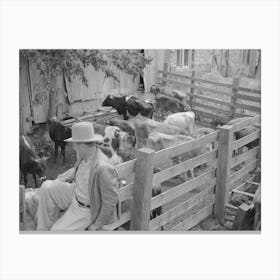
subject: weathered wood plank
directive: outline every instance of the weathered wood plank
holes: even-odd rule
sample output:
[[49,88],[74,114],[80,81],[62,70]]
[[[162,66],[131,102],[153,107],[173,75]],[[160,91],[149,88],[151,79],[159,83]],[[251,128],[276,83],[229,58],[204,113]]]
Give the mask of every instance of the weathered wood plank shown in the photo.
[[119,178],[128,178],[126,177],[131,176],[131,174],[135,172],[136,160],[137,159],[133,159],[133,160],[125,162],[116,166],[115,167],[115,168],[118,173]]
[[133,187],[133,183],[131,183],[126,186],[120,189],[118,193],[119,200],[120,202],[130,199],[132,196]]
[[187,230],[193,227],[203,220],[207,218],[208,216],[212,214],[213,210],[213,204],[215,203],[212,203],[210,204],[199,211],[197,213],[186,219],[182,222],[175,226],[176,227],[171,228],[171,231],[178,231]]
[[248,180],[246,183],[251,184],[257,186],[259,186],[261,184],[259,183]]
[[19,221],[21,226],[20,227],[21,230],[25,230],[25,225],[26,213],[25,196],[25,187],[22,185],[20,185],[19,188],[19,216],[20,214]]
[[242,154],[241,155],[234,158],[232,158],[231,163],[231,168],[232,168],[240,164],[249,159],[255,158],[257,155],[259,150],[259,146],[256,147]]
[[230,176],[230,184],[232,184],[241,178],[248,173],[255,169],[257,165],[257,160],[256,160],[252,162],[247,165],[238,171],[234,173]]
[[260,124],[261,120],[261,115],[257,115],[257,116],[246,118],[245,120],[238,123],[232,126],[232,132],[235,132],[240,130],[246,127],[251,125]]
[[244,191],[247,184],[247,182],[245,182],[243,183],[237,187],[230,191],[233,192],[235,190]]
[[224,219],[226,221],[234,222],[235,218],[234,216],[228,216],[226,215]]
[[142,148],[136,152],[136,158],[135,175],[133,189],[133,200],[131,212],[131,230],[148,230],[149,228],[150,213],[151,205],[153,174],[153,161],[154,151],[146,148]]
[[183,173],[191,169],[192,168],[217,158],[217,149],[216,149],[212,151],[198,156],[191,159],[185,161],[179,164],[175,165],[157,173],[154,175],[153,184],[156,185],[160,184],[162,182],[167,180],[168,179]]
[[226,110],[219,108],[216,106],[207,105],[202,103],[197,102],[193,102],[193,106],[200,107],[204,108],[209,109],[213,112],[213,111],[215,112],[222,113],[228,115],[230,114],[230,111],[228,110]]
[[238,87],[240,82],[240,78],[233,77],[235,78],[233,78],[232,89],[232,94],[231,101],[232,107],[230,109],[230,115],[233,119],[235,117],[235,113],[236,109],[235,105],[236,103],[236,95],[238,92]]
[[256,139],[260,138],[261,132],[261,130],[259,129],[250,134],[246,136],[239,139],[240,140],[233,141],[232,145],[232,149],[235,150],[255,140]]
[[211,92],[222,95],[231,96],[232,96],[232,94],[231,92],[227,92],[220,90],[206,87],[198,85],[195,84],[195,85],[184,82],[171,79],[165,78],[159,78],[160,81],[164,81],[172,84],[184,86],[190,88],[198,89],[201,90],[209,92]]
[[[155,230],[160,227],[171,221],[175,218],[181,215],[186,213],[192,208],[196,205],[200,204],[206,198],[210,195],[214,193],[214,186],[216,185],[212,185],[205,190],[195,195],[184,202],[171,209],[167,211],[161,215],[150,221],[150,230]],[[212,196],[212,198],[211,202],[214,202],[214,196]]]
[[233,210],[238,210],[238,207],[234,206],[230,204],[226,204],[225,206],[230,209]]
[[[213,85],[229,88],[232,88],[232,86],[231,84],[227,84],[214,81],[207,80],[199,78],[194,78],[190,76],[182,74],[175,73],[169,72],[167,72],[167,75],[173,77],[183,78],[200,82]],[[261,94],[261,90],[247,88],[239,86],[238,89],[240,91],[252,93]],[[164,72],[160,70],[161,71],[157,71],[162,74]]]
[[175,187],[152,198],[151,205],[151,210],[152,210],[169,202],[199,187],[204,185],[205,184],[209,185],[214,184],[216,183],[215,172],[215,170],[211,170],[189,181],[183,183]]
[[[192,80],[204,83],[214,85],[228,88],[232,88],[232,86],[231,84],[227,84],[214,81],[207,80],[195,77],[189,76],[182,74],[175,73],[169,72],[167,72],[167,75],[170,76]],[[163,73],[164,72],[160,70],[159,73]]]
[[[168,70],[168,63],[165,62],[163,66],[163,78],[167,78]],[[166,82],[164,81],[162,81],[162,85],[165,86],[166,86]]]
[[239,99],[250,101],[261,102],[261,97],[251,96],[243,94],[236,94],[236,98]]
[[254,194],[253,194],[246,192],[241,191],[236,189],[233,189],[232,192],[235,193],[247,196],[251,198],[254,198]]
[[201,147],[213,141],[217,140],[219,132],[220,131],[216,131],[214,132],[209,134],[203,137],[177,145],[177,146],[172,147],[156,152],[154,156],[154,165],[161,163],[171,158],[187,152],[199,147]]
[[193,96],[196,100],[199,99],[208,101],[213,103],[216,104],[216,103],[228,106],[229,107],[233,106],[231,104],[231,103],[215,98],[210,97],[196,94],[193,94]]
[[192,111],[194,111],[196,113],[201,114],[202,117],[209,118],[213,120],[217,120],[223,122],[221,123],[226,123],[230,121],[230,118],[228,117],[212,114],[208,112],[203,111],[195,108],[193,108]]
[[254,112],[260,113],[261,111],[261,107],[253,106],[245,104],[237,103],[235,105],[236,108],[240,108]]
[[231,126],[226,125],[222,127],[221,126],[220,131],[218,145],[218,151],[217,174],[216,196],[215,207],[215,215],[219,220],[222,224],[224,222],[225,206],[229,199],[229,180],[230,172],[231,168],[230,168],[232,153],[232,145],[233,135]]
[[[193,107],[193,101],[194,87],[193,87],[195,84],[195,80],[193,79],[191,79],[190,84],[191,82],[192,87],[190,87],[190,91],[189,104],[191,107],[192,109]],[[194,64],[195,55],[195,51],[193,50],[192,49],[191,59],[192,57],[191,66],[192,70],[193,68],[192,74],[192,78],[196,78],[195,77]]]
[[71,125],[77,121],[77,120],[82,121],[93,121],[101,119],[103,120],[112,118],[117,117],[119,116],[117,112],[114,109],[114,112],[104,112],[88,113],[87,115],[83,116],[74,117],[74,119],[70,119],[66,120],[63,121],[63,125],[68,126],[73,126]]
[[249,212],[251,211],[251,207],[245,203],[243,203],[243,204],[239,206],[234,223],[232,229],[235,230],[246,230],[246,229],[245,227],[249,225],[246,225],[245,222],[246,216],[248,217]]
[[242,87],[238,87],[238,90],[241,91],[252,93],[261,94],[261,90],[253,89]]

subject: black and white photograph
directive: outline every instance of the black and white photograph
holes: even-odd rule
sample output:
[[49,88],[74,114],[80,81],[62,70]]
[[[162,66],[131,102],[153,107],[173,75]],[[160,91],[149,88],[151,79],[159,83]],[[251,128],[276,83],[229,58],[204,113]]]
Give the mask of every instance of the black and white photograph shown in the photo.
[[280,280],[280,275],[280,74],[280,2],[276,0],[242,0],[78,0],[0,0],[0,276],[0,280],[77,280],[207,280]]
[[20,231],[227,231],[244,230],[261,231],[261,49],[253,49],[70,49],[65,49],[19,50],[20,72],[19,96],[20,108]]

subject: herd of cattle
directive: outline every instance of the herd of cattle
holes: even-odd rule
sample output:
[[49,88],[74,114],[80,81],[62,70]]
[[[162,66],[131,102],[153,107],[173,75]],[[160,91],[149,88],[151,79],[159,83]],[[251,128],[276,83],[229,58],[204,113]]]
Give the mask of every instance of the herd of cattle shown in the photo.
[[[161,93],[158,87],[153,86],[150,91],[155,94],[155,98],[156,102],[140,100],[134,96],[128,97],[107,96],[101,105],[113,107],[123,118],[114,118],[102,123],[100,122],[92,122],[95,133],[103,135],[103,141],[98,144],[101,150],[106,154],[113,165],[117,165],[121,163],[135,158],[136,150],[145,147],[158,151],[164,149],[202,137],[213,132],[214,129],[204,127],[198,128],[195,122],[195,113],[190,111],[186,103],[185,96],[176,91],[170,96]],[[25,186],[27,186],[27,173],[33,174],[36,189],[39,185],[36,178],[37,174],[41,181],[45,180],[44,173],[48,156],[35,152],[35,147],[29,137],[25,135],[20,135],[20,169],[23,176]],[[54,143],[54,160],[57,161],[59,146],[64,165],[66,160],[65,151],[66,142],[64,140],[71,137],[71,128],[63,125],[56,117],[52,117],[48,123],[49,134],[50,138]],[[204,146],[197,148],[185,153],[181,156],[172,158],[172,164],[189,159],[213,150],[217,148],[217,143],[213,142]],[[258,129],[256,126],[250,126],[234,134],[235,139],[239,139],[249,134]],[[161,122],[157,121],[153,119],[154,112],[159,108],[163,111],[168,111],[171,113]],[[154,218],[162,213],[161,206],[151,212],[151,218]],[[158,195],[161,191],[161,186],[153,186],[152,195]],[[259,144],[258,139],[246,145],[249,150]],[[233,125],[245,118],[239,118],[231,121],[227,124]],[[189,173],[192,178],[196,175],[192,168]],[[155,168],[154,172],[160,171],[160,168]],[[185,181],[188,176],[186,172],[184,176]]]
[[[187,106],[182,97],[178,93],[171,97],[158,93],[158,89],[152,87],[151,92],[155,93],[157,103],[142,101],[135,97],[125,97],[108,96],[101,105],[104,106],[110,106],[116,109],[118,113],[123,116],[123,119],[117,118],[110,119],[105,123],[92,122],[95,132],[102,135],[104,139],[102,143],[98,143],[103,152],[108,156],[112,164],[116,165],[128,160],[135,158],[135,153],[136,149],[146,147],[157,151],[199,138],[215,131],[210,128],[197,128],[195,122],[195,114],[191,111],[187,111]],[[24,184],[27,185],[27,173],[32,174],[35,182],[35,186],[39,187],[36,178],[36,173],[42,180],[46,164],[47,157],[38,155],[29,137],[22,135],[20,138],[20,169],[24,179]],[[66,159],[65,154],[65,148],[66,144],[65,139],[71,137],[71,128],[64,126],[55,116],[49,120],[49,135],[55,146],[54,160],[57,160],[59,146],[64,164]],[[195,157],[202,153],[213,150],[218,143],[211,143],[203,147],[197,148],[185,154],[184,155],[184,160]],[[159,107],[163,110],[170,110],[171,114],[167,116],[163,122],[159,122],[152,119],[155,110],[155,106]],[[245,136],[258,128],[251,126],[235,134],[236,140]],[[251,148],[259,144],[257,141],[248,144],[247,147]],[[233,124],[241,120],[240,118],[230,122],[229,124]],[[194,171],[190,169],[192,178],[194,175]]]

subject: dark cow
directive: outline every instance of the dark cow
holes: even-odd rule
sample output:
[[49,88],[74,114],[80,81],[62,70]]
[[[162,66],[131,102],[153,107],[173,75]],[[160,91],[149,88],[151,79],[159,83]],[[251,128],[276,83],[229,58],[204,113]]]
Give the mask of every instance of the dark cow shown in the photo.
[[133,96],[128,98],[127,98],[126,102],[127,110],[129,114],[135,117],[136,116],[140,113],[142,116],[147,117],[152,119],[153,115],[153,110],[154,112],[153,105],[150,103],[148,103],[144,101],[141,101],[137,98]]
[[126,103],[126,96],[119,97],[115,96],[108,95],[104,101],[103,100],[102,106],[110,106],[117,110],[117,112],[118,114],[123,116],[124,120],[128,120],[127,110]]
[[135,116],[139,114],[139,113],[143,116],[147,117],[152,118],[153,114],[153,108],[152,104],[142,101],[141,101],[137,98],[133,96],[129,97],[124,96],[120,97],[112,96],[108,95],[104,101],[103,100],[102,106],[110,106],[116,109],[118,113],[119,114],[123,116],[124,120],[128,120],[128,116],[127,111],[130,115]]
[[71,137],[71,130],[69,127],[65,127],[57,118],[58,117],[52,117],[49,121],[49,134],[51,139],[55,144],[55,156],[54,160],[55,162],[58,155],[58,147],[62,148],[61,149],[61,153],[63,158],[63,162],[65,163],[65,147],[67,143],[64,140]]
[[159,108],[163,111],[169,111],[173,113],[182,112],[186,111],[186,107],[184,103],[178,99],[174,97],[168,96],[161,94],[157,94],[156,97],[156,104],[157,108]]
[[171,95],[175,98],[179,99],[180,101],[184,102],[186,98],[186,94],[183,93],[183,92],[176,90],[172,90]]
[[160,95],[159,94],[166,96],[175,98],[182,102],[183,104],[186,100],[186,94],[178,90],[173,90],[163,87],[165,86],[160,85],[156,84],[158,85],[152,85],[150,91],[150,92],[154,94],[156,98]]
[[152,93],[156,95],[160,93],[164,93],[165,91],[164,87],[158,84],[154,84],[156,85],[152,85],[150,89],[150,93]]
[[36,178],[36,173],[39,177],[41,181],[45,177],[43,177],[46,166],[46,160],[49,158],[44,156],[41,158],[36,154],[34,145],[33,144],[29,137],[23,135],[23,136],[20,137],[20,168],[22,175],[23,173],[24,183],[26,187],[27,185],[27,177],[28,173],[33,175],[33,177],[35,184],[36,189],[38,186]]

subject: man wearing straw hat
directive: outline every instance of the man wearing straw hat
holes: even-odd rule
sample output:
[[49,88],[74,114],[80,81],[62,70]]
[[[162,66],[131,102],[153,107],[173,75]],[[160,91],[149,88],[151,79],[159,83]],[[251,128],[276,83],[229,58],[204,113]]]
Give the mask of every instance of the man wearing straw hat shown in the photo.
[[[118,182],[117,173],[110,163],[109,160],[96,145],[96,143],[102,141],[103,137],[94,133],[94,128],[90,122],[80,122],[72,125],[72,138],[64,140],[73,143],[73,147],[77,155],[77,160],[74,167],[59,176],[54,180],[48,180],[43,183],[40,189],[37,216],[37,230],[102,230],[103,225],[110,224],[114,222],[117,216],[116,207],[118,200],[117,192]],[[61,211],[65,212],[61,217]]]

